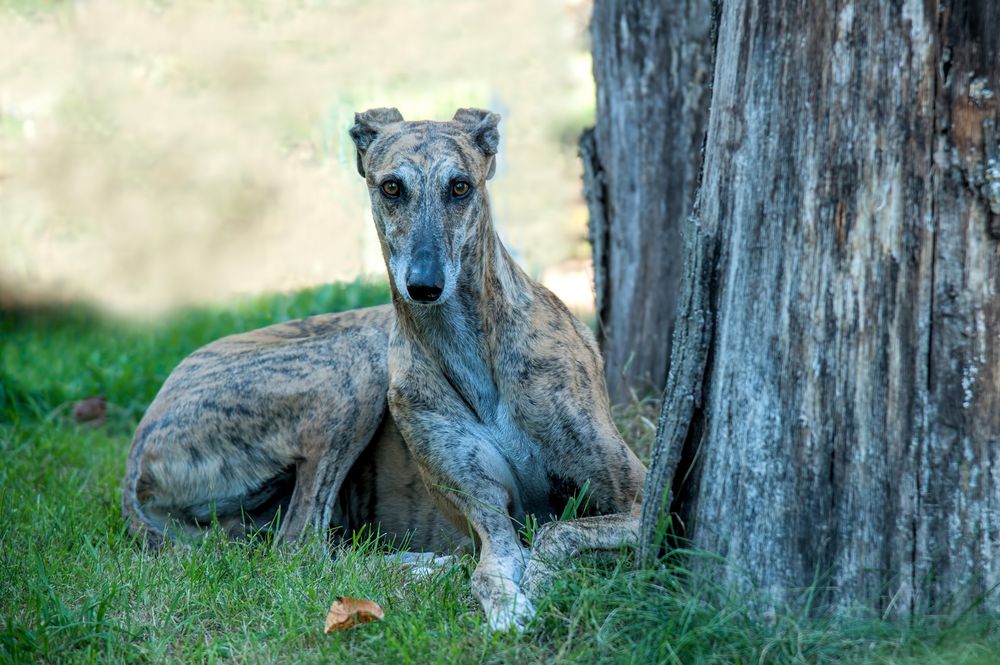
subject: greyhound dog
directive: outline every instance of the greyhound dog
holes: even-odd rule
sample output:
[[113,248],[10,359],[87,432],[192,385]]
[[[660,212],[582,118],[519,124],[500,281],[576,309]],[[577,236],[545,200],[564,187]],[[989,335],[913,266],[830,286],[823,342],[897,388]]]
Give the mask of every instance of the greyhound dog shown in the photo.
[[[535,614],[532,600],[553,572],[555,562],[585,548],[612,549],[635,542],[645,467],[623,441],[612,421],[601,359],[592,334],[552,293],[529,278],[509,256],[494,230],[485,183],[495,172],[499,115],[479,109],[460,109],[450,122],[406,122],[395,108],[360,112],[350,133],[357,148],[357,169],[365,179],[390,282],[393,305],[307,318],[221,339],[193,353],[173,371],[137,428],[127,465],[122,509],[133,531],[155,546],[168,537],[198,536],[216,520],[233,538],[276,525],[278,541],[291,541],[309,532],[348,534],[363,529],[407,539],[409,548],[442,552],[478,543],[479,559],[471,584],[493,630],[523,629]],[[587,487],[589,513],[576,520],[552,521]],[[516,528],[531,517],[543,524],[528,551]]]

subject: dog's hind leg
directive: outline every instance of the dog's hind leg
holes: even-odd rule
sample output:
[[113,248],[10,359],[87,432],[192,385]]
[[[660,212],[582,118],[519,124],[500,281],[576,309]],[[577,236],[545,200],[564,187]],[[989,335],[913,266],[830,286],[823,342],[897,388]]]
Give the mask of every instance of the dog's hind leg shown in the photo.
[[551,522],[542,526],[534,539],[532,550],[520,587],[528,597],[537,599],[549,585],[558,572],[561,565],[587,550],[618,550],[624,547],[633,547],[638,543],[639,515],[632,513],[618,513],[557,522]]
[[329,412],[317,416],[304,424],[299,432],[302,443],[302,454],[296,464],[294,489],[286,514],[282,519],[277,541],[292,541],[310,532],[321,533],[333,524],[334,503],[342,484],[359,456],[378,434],[379,428],[387,414],[384,393],[380,386],[373,386],[363,394],[347,393],[329,405]]

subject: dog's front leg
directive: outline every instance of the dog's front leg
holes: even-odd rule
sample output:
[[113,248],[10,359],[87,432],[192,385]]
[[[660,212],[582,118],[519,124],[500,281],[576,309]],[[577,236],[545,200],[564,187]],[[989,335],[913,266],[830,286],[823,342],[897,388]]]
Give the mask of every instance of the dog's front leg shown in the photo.
[[504,493],[494,488],[493,499],[473,501],[482,505],[478,507],[469,503],[466,508],[468,517],[481,541],[480,559],[472,577],[472,589],[482,606],[492,629],[496,631],[523,630],[535,615],[535,608],[527,596],[520,589],[519,582],[525,570],[526,558],[503,502]]
[[496,631],[522,630],[535,615],[534,606],[518,586],[526,565],[526,556],[510,517],[509,506],[516,503],[516,485],[506,459],[500,455],[488,429],[476,423],[466,421],[455,413],[415,412],[399,408],[402,417],[397,417],[397,422],[431,492],[443,505],[445,512],[468,520],[479,539],[481,547],[479,562],[472,576],[472,589],[483,608],[491,628]]
[[551,522],[543,525],[535,537],[531,554],[522,581],[522,588],[529,598],[538,598],[549,585],[563,563],[588,550],[618,550],[624,547],[634,547],[638,541],[639,521],[638,509],[630,513],[621,513],[582,518],[558,522]]

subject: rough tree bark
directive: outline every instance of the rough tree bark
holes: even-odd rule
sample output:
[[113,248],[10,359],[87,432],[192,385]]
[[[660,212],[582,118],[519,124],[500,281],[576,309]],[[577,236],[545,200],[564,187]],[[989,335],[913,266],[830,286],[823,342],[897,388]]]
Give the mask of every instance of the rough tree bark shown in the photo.
[[992,0],[957,0],[874,3],[847,0],[723,2],[702,180],[695,217],[686,225],[685,279],[669,381],[644,506],[645,557],[649,558],[660,507],[653,499],[673,484],[672,508],[695,546],[724,555],[723,578],[738,588],[756,587],[776,604],[795,603],[801,590],[819,581],[821,607],[860,607],[900,614],[963,609],[986,593],[982,607],[1000,611],[1000,595],[987,593],[1000,582],[1000,299],[1000,4]]
[[685,0],[669,3],[658,0],[596,0],[591,23],[594,71],[597,87],[597,121],[595,129],[584,133],[580,145],[590,217],[590,235],[594,258],[598,335],[604,353],[609,391],[613,402],[626,402],[632,394],[664,389],[670,355],[670,344],[681,266],[681,223],[690,212],[695,190],[707,114],[714,40],[711,34],[713,0]]

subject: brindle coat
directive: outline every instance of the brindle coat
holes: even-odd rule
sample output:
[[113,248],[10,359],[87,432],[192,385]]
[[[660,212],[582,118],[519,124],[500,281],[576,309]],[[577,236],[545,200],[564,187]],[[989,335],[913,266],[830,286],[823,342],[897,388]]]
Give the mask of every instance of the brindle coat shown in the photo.
[[[462,108],[451,122],[405,122],[396,109],[375,109],[358,115],[351,133],[358,150],[358,170],[366,179],[392,290],[393,305],[304,319],[218,340],[191,355],[173,372],[140,424],[129,457],[122,505],[132,528],[159,543],[165,533],[200,534],[214,516],[234,537],[267,525],[281,508],[278,539],[291,540],[309,530],[378,528],[387,535],[412,534],[410,548],[442,551],[466,544],[470,526],[480,544],[480,557],[472,587],[494,629],[523,628],[535,613],[530,598],[551,571],[550,562],[585,548],[614,548],[635,540],[638,504],[646,470],[622,440],[611,419],[600,354],[589,330],[549,291],[529,278],[508,255],[494,231],[484,182],[493,174],[498,141],[496,113]],[[544,525],[529,559],[515,528],[532,514],[545,523],[589,482],[591,517]]]

